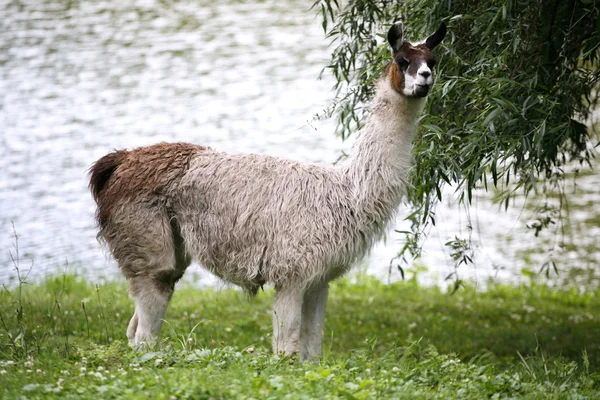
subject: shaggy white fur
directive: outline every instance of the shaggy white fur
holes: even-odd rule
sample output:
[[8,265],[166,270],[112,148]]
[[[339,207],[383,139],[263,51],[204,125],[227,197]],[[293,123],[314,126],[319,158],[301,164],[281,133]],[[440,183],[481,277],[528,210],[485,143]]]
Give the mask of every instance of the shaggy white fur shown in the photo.
[[395,58],[378,82],[371,114],[347,161],[337,166],[325,166],[254,154],[228,154],[189,144],[161,144],[129,151],[119,151],[103,157],[92,167],[91,188],[98,205],[99,236],[106,241],[130,284],[136,308],[127,331],[128,340],[134,345],[150,342],[159,332],[176,282],[193,259],[219,277],[254,293],[265,283],[274,285],[276,292],[273,313],[273,350],[287,354],[299,352],[302,359],[318,359],[321,351],[329,282],[343,274],[357,260],[361,258],[383,234],[401,200],[407,186],[406,177],[411,164],[411,146],[431,80],[431,51],[444,37],[445,25],[427,40],[428,46],[414,46],[402,40],[402,27],[396,24],[387,35]]

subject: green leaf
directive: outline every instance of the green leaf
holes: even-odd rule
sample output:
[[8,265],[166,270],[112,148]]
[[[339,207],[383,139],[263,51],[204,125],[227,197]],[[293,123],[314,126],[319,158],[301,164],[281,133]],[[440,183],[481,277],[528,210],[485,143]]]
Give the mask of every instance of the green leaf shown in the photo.
[[503,111],[501,108],[496,108],[493,110],[487,115],[482,124],[488,126],[489,126],[494,119]]

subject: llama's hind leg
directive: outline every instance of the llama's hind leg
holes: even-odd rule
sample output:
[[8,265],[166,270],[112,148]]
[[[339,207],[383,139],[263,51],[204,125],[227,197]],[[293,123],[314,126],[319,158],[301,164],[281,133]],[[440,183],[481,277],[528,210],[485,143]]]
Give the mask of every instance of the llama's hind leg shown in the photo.
[[163,324],[169,302],[173,294],[175,282],[181,277],[180,273],[175,279],[172,274],[156,274],[153,276],[140,276],[132,278],[130,284],[130,291],[135,303],[135,312],[129,325],[127,333],[131,345],[138,346],[155,342],[157,336],[160,332]]
[[159,208],[148,208],[147,204],[129,203],[122,206],[103,229],[103,236],[110,246],[112,254],[118,262],[123,275],[129,280],[131,297],[135,302],[135,312],[127,328],[127,336],[130,344],[136,346],[146,342],[152,342],[161,329],[169,301],[173,293],[175,284],[192,261],[186,251],[177,220]]
[[275,354],[282,353],[288,356],[300,352],[300,340],[301,318],[303,298],[303,290],[299,288],[286,288],[284,289],[278,289],[274,299],[273,316],[273,350]]
[[135,335],[137,330],[138,324],[138,317],[137,312],[134,312],[127,329],[127,333],[128,341],[131,346],[135,346]]
[[326,308],[328,297],[328,283],[323,283],[310,288],[305,292],[302,310],[301,347],[300,356],[302,361],[306,360],[315,361],[320,358],[322,351],[322,345],[324,330]]

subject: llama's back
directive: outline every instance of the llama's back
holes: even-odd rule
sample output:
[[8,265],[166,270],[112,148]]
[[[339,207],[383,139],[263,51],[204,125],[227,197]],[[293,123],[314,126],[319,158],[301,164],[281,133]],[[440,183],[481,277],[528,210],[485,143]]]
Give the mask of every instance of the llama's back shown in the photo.
[[322,277],[329,279],[339,274],[353,261],[364,254],[369,243],[368,230],[362,229],[355,208],[355,200],[345,174],[337,168],[254,154],[229,154],[186,143],[163,143],[128,151],[118,151],[101,158],[92,168],[91,188],[98,205],[99,237],[108,243],[125,276],[172,274],[174,280],[181,276],[191,257],[223,279],[239,285],[252,292],[265,283],[283,286],[292,283],[303,282],[307,284]]
[[289,282],[309,282],[333,271],[327,269],[347,266],[349,257],[344,250],[354,235],[351,194],[346,180],[339,170],[331,167],[254,154],[230,154],[204,151],[195,155],[177,190],[177,212],[187,250],[202,264],[224,279],[251,289],[266,282],[281,286]]

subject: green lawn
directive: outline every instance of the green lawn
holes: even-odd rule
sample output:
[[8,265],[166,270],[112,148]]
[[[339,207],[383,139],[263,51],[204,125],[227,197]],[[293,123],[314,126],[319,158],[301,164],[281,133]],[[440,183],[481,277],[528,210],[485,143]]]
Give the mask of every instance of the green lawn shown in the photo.
[[185,288],[177,289],[164,325],[162,346],[142,353],[128,348],[124,332],[133,309],[124,284],[110,283],[95,287],[68,275],[10,291],[0,293],[0,394],[5,398],[188,398],[192,399],[227,398],[337,398],[348,399],[399,398],[406,399],[559,398],[600,398],[600,292],[581,294],[574,290],[558,290],[536,285],[517,287],[490,285],[485,293],[470,288],[462,289],[452,296],[437,288],[424,288],[411,281],[387,285],[362,275],[355,284],[343,279],[332,286],[327,317],[324,356],[322,363],[310,364],[272,355],[270,349],[272,291],[268,290],[249,300],[239,291]]

